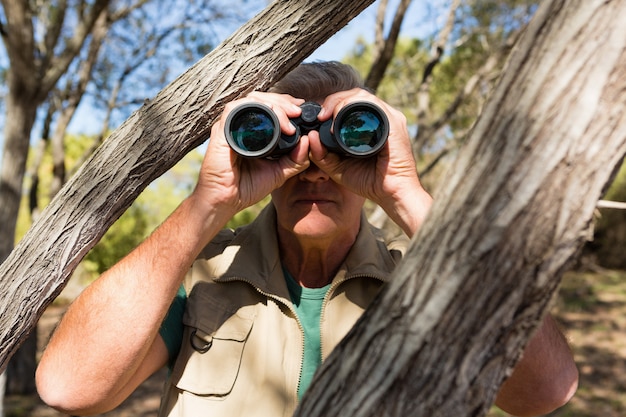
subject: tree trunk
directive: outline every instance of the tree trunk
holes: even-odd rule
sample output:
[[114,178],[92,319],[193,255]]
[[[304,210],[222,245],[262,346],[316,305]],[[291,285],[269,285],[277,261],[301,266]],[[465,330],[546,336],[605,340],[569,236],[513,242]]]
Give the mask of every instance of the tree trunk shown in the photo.
[[6,118],[4,129],[4,144],[0,176],[0,228],[0,262],[4,261],[13,248],[15,235],[15,231],[21,196],[22,185],[26,167],[26,161],[28,153],[30,133],[35,120],[38,103],[21,84],[9,71],[9,82],[11,86],[7,95],[6,106],[6,114],[11,116]]
[[327,0],[284,0],[273,3],[217,48],[138,110],[103,143],[93,156],[61,190],[0,268],[0,357],[0,371],[6,367],[7,361],[35,324],[45,309],[60,292],[81,259],[148,184],[169,169],[189,151],[203,142],[209,135],[210,127],[222,110],[224,104],[255,89],[265,89],[297,65],[320,45],[370,4],[373,0],[342,2]]
[[498,388],[518,359],[529,338],[547,310],[570,259],[581,249],[597,202],[626,150],[626,2],[615,0],[544,1],[513,53],[497,88],[472,131],[430,213],[393,280],[360,321],[325,362],[297,412],[297,416],[484,416],[493,402]]
[[4,407],[4,395],[6,383],[6,372],[2,372],[1,374],[0,372],[0,401],[1,399],[0,403],[0,417],[4,417],[5,416]]
[[28,395],[36,393],[35,373],[37,366],[37,358],[38,336],[36,331],[32,331],[18,349],[12,359],[8,364],[6,371],[6,389],[5,393],[8,395],[14,394],[19,395]]
[[[0,235],[0,261],[4,261],[13,248],[17,220],[21,198],[21,193],[28,153],[30,133],[35,120],[38,103],[24,86],[10,74],[9,79],[10,86],[6,104],[7,108],[7,114],[12,116],[6,120],[4,132],[5,141],[3,150],[2,169],[0,175]],[[33,332],[26,340],[17,353],[14,360],[4,376],[8,393],[30,394],[35,392],[34,376],[36,365],[37,334]],[[0,391],[0,398],[3,398],[4,391]]]

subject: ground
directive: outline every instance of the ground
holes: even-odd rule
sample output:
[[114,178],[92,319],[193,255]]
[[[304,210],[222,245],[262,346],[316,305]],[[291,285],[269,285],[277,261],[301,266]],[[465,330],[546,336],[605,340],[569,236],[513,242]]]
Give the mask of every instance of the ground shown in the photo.
[[[570,403],[550,415],[550,417],[621,417],[626,415],[626,272],[597,269],[593,272],[566,273],[553,313],[561,325],[571,344],[580,373],[579,389]],[[102,415],[109,417],[140,417],[155,416],[159,403],[159,395],[166,372],[161,371],[146,382],[124,403],[115,411]],[[11,397],[6,398],[5,409],[8,417],[58,417],[65,416],[45,406],[35,397]],[[45,341],[65,308],[56,305],[49,308],[39,324],[40,339]],[[508,415],[494,408],[487,417],[503,417]]]

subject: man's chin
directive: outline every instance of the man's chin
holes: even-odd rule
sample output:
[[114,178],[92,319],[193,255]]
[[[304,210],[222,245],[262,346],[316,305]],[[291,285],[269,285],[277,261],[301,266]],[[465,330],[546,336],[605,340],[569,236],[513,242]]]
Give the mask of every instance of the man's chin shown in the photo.
[[336,222],[331,218],[319,212],[312,211],[295,224],[293,231],[295,234],[303,237],[316,238],[323,238],[337,232],[338,226]]

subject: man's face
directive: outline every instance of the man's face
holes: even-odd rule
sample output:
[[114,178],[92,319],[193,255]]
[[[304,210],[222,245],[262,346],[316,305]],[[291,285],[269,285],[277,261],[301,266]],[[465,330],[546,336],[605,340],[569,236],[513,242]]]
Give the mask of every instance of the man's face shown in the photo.
[[333,240],[338,238],[355,237],[359,229],[361,210],[365,199],[330,180],[328,176],[316,166],[312,164],[307,170],[300,174],[291,178],[281,187],[272,192],[272,201],[276,208],[278,227],[301,238],[306,238],[316,240]]

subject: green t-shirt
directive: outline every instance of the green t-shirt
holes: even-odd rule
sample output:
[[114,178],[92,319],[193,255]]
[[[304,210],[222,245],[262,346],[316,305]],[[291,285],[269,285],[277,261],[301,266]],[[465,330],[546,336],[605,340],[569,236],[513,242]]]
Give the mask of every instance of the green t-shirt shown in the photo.
[[330,287],[330,284],[320,288],[305,288],[299,285],[285,269],[284,271],[285,276],[291,299],[293,303],[304,332],[304,352],[299,384],[298,389],[298,398],[301,399],[304,393],[308,388],[316,371],[322,362],[321,349],[320,323],[322,307],[325,296]]
[[[284,270],[285,277],[290,296],[304,332],[304,354],[298,389],[298,396],[300,400],[311,382],[314,374],[321,362],[320,320],[323,300],[331,284],[321,288],[303,288],[294,280],[288,272]],[[167,314],[160,328],[160,334],[166,345],[169,355],[169,367],[172,368],[182,345],[183,331],[182,319],[186,304],[187,293],[182,285],[181,285]]]
[[173,368],[174,363],[182,345],[183,333],[183,327],[182,320],[186,305],[187,295],[184,286],[181,284],[166,316],[161,325],[159,332],[164,341],[168,351],[169,357],[168,365],[170,369]]

